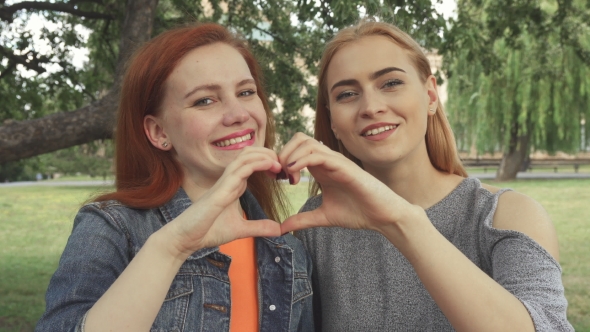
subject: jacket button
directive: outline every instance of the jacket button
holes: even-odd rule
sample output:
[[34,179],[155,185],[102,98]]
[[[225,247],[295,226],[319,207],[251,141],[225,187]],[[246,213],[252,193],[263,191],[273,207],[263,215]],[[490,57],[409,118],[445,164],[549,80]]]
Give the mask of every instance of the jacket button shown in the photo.
[[279,263],[281,259],[279,259],[281,258],[277,256],[276,258],[275,256],[275,262],[278,263]]
[[272,312],[273,311],[276,309],[276,306],[274,305],[270,305],[269,308]]

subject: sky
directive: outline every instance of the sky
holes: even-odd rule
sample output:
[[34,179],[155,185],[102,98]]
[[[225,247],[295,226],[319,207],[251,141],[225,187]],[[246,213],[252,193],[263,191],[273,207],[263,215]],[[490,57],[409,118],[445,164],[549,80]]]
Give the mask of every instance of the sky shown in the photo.
[[[456,6],[456,0],[442,0],[441,3],[435,3],[435,7],[443,16],[446,19],[450,17],[456,17],[456,12],[455,14]],[[435,1],[437,0],[432,0]]]

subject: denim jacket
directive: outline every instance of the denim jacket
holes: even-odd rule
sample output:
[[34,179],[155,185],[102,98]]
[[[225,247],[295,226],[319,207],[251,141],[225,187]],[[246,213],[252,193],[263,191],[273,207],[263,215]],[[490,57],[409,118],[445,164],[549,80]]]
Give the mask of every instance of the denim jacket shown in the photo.
[[[83,331],[86,314],[122,272],[141,248],[150,235],[175,218],[191,205],[190,199],[181,187],[172,200],[161,207],[147,210],[132,209],[116,201],[98,202],[85,205],[76,216],[73,229],[56,271],[50,281],[46,296],[46,310],[37,325],[36,331]],[[311,276],[311,260],[300,241],[288,233],[282,237],[256,238],[255,242],[259,280],[258,284],[259,322],[260,331],[313,331]],[[197,250],[184,262],[174,279],[150,331],[229,331],[230,321],[230,286],[228,271],[231,258],[219,252],[219,247]],[[267,218],[252,193],[246,191],[240,199],[241,205],[250,220]]]

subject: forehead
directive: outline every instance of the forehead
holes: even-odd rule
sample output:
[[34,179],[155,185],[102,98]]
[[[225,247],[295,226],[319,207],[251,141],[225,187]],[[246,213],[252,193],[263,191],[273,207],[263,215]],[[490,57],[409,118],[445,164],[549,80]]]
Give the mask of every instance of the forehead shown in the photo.
[[208,45],[199,47],[190,51],[181,59],[168,78],[168,83],[172,85],[183,84],[195,85],[208,84],[219,84],[223,82],[233,82],[235,80],[242,80],[246,78],[252,78],[248,65],[240,53],[233,47],[224,43],[215,43]]
[[387,67],[397,67],[402,69],[409,74],[416,74],[416,71],[407,52],[389,38],[384,36],[367,36],[349,43],[337,51],[331,60],[327,72],[327,80],[328,84],[344,79],[349,79],[354,78],[360,75],[364,76]]

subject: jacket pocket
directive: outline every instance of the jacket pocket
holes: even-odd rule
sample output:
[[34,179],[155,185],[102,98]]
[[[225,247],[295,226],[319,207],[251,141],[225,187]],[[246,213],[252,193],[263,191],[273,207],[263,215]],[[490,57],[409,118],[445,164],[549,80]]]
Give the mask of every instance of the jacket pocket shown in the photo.
[[303,272],[295,272],[294,276],[293,293],[293,303],[297,302],[302,299],[311,295],[312,295],[312,289],[308,277],[307,273]]
[[174,279],[158,314],[150,331],[153,332],[181,332],[185,330],[186,326],[186,318],[190,302],[190,298],[194,291],[193,286],[193,281],[190,275],[177,275]]

